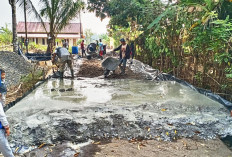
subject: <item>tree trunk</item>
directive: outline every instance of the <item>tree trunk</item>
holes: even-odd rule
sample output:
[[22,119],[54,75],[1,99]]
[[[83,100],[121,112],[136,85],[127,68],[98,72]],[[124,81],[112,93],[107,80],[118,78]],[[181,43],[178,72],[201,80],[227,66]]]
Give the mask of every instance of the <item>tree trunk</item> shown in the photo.
[[193,69],[194,73],[193,78],[192,77],[193,84],[197,83],[195,81],[195,75],[197,74],[198,70],[198,54],[196,54],[198,53],[194,54],[194,71]]
[[207,64],[206,58],[204,55],[202,63],[203,64],[203,68],[202,81],[202,87],[205,88],[206,88],[206,77],[207,79],[206,75],[207,71],[207,67],[206,62]]
[[16,16],[16,1],[14,0],[9,0],[9,4],[11,5],[12,13],[12,27],[13,39],[12,44],[13,42],[13,51],[16,52],[17,52],[18,48],[17,41],[17,33],[16,29],[17,25]]
[[47,53],[53,53],[55,42],[55,36],[51,31],[48,36],[48,40]]
[[161,54],[160,58],[161,56],[160,61],[161,59],[160,64],[160,71],[163,71],[163,64],[164,60],[163,62],[164,58],[163,60],[163,54]]
[[25,37],[26,41],[25,39],[26,50],[26,53],[28,53],[28,47],[29,41],[27,35],[27,21],[26,8],[26,0],[24,0],[24,13],[25,27],[25,35],[26,39]]

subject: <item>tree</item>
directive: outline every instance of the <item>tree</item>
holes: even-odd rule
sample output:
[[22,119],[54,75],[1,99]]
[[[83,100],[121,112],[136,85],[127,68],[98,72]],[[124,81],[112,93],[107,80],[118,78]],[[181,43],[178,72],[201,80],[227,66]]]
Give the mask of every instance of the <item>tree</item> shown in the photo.
[[[175,4],[170,0],[166,3],[162,0],[88,0],[88,9],[95,12],[98,17],[103,18],[109,15],[110,19],[108,32],[110,36],[114,38],[116,42],[122,37],[128,38],[130,40],[135,40],[136,50],[136,58],[162,71],[170,73],[180,78],[190,82],[199,87],[210,89],[215,92],[222,93],[226,95],[231,95],[232,79],[232,52],[231,41],[232,25],[231,21],[232,15],[232,0],[178,0]],[[232,100],[232,95],[226,98]]]
[[40,11],[41,16],[48,20],[50,24],[49,35],[50,39],[49,41],[48,50],[50,50],[50,52],[53,52],[54,47],[55,39],[57,35],[72,19],[76,17],[78,12],[84,7],[84,3],[82,1],[78,0],[74,2],[73,0],[67,0],[63,1],[59,0],[41,0],[41,4],[42,8]]
[[12,25],[13,39],[12,44],[13,42],[13,51],[16,52],[17,52],[17,33],[16,29],[17,25],[16,16],[16,0],[9,0],[9,4],[11,5],[12,13]]
[[91,12],[95,12],[97,17],[100,17],[102,19],[106,18],[108,15],[107,16],[107,12],[109,5],[109,1],[107,0],[88,0],[88,5],[87,9]]
[[[38,12],[37,11],[31,0],[17,0],[16,3],[19,3],[19,7],[23,8],[24,13],[25,33],[25,37],[26,41],[28,41],[27,34],[27,13],[28,11],[29,15],[32,15],[31,13],[35,13],[33,15],[35,15],[35,17],[41,21],[44,28],[47,34],[48,34],[47,31],[47,30],[44,23],[42,18]],[[26,53],[28,53],[28,48],[29,44],[28,46],[29,43],[27,43],[26,46]]]
[[46,29],[42,18],[43,18],[48,21],[49,21],[48,42],[48,47],[47,52],[53,52],[56,38],[58,33],[74,18],[75,18],[80,10],[84,8],[84,4],[85,3],[80,0],[72,1],[74,0],[63,0],[65,1],[57,0],[40,0],[40,2],[41,10],[38,11],[34,6],[31,0],[18,0],[19,1],[20,1],[23,6],[24,2],[25,1],[27,1],[26,2],[28,6],[27,8],[29,12],[34,12],[36,16],[43,24],[45,29]]
[[0,30],[0,43],[6,45],[8,45],[12,43],[12,37],[13,39],[12,32],[12,31],[8,29],[7,24],[5,27],[1,27]]
[[94,34],[90,29],[86,29],[84,33],[86,42],[86,44],[90,44],[90,43],[92,39],[92,37]]
[[108,34],[102,34],[98,37],[101,39],[102,39],[103,43],[109,46],[110,44],[110,36],[109,38]]

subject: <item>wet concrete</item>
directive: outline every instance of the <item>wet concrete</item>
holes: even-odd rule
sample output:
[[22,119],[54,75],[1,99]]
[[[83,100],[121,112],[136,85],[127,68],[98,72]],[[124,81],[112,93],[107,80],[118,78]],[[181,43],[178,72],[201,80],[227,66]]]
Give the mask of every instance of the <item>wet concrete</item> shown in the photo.
[[174,141],[180,137],[189,137],[205,139],[210,139],[218,137],[216,136],[224,137],[232,134],[232,119],[227,109],[222,105],[190,89],[175,82],[157,82],[141,80],[108,80],[96,78],[92,79],[82,78],[84,79],[67,80],[51,79],[39,87],[15,106],[8,110],[7,113],[11,126],[12,134],[9,139],[12,147],[24,145],[25,146],[39,145],[43,143],[50,144],[58,143],[64,141],[68,141],[76,143],[85,142],[90,139],[94,140],[112,138],[112,137],[128,139],[136,138],[139,139],[152,139],[170,141]]

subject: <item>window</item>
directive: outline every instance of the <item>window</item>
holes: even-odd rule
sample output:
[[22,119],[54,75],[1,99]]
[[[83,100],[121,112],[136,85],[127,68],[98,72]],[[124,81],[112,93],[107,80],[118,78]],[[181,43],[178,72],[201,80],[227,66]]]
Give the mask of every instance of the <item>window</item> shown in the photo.
[[42,38],[42,45],[45,45],[45,40],[46,39]]
[[33,42],[35,42],[35,40],[36,39],[32,38]]
[[38,44],[38,38],[36,38],[36,44]]

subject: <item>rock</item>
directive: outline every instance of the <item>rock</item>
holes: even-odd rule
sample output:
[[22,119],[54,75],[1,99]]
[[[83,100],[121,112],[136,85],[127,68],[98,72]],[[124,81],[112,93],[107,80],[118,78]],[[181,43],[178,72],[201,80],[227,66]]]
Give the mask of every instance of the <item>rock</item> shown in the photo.
[[0,68],[4,69],[6,72],[6,84],[9,86],[13,85],[17,85],[20,81],[21,77],[22,77],[28,74],[32,71],[33,67],[33,64],[32,64],[16,53],[12,52],[4,51],[0,51]]

